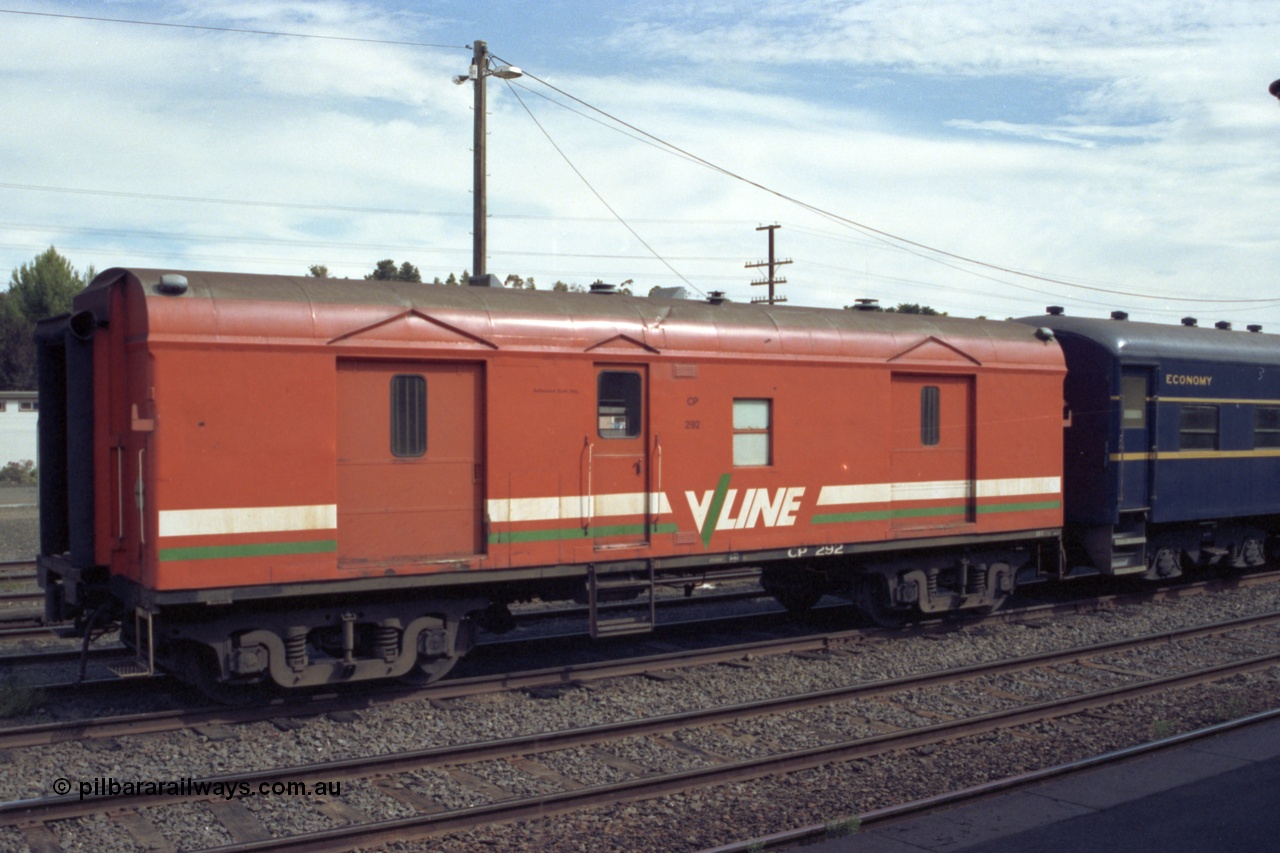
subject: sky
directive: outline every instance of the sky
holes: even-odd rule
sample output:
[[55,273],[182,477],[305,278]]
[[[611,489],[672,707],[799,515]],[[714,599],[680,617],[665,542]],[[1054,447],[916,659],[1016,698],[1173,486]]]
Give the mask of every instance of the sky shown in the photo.
[[1280,74],[1280,18],[1268,0],[1081,0],[1068,4],[997,0],[797,0],[769,5],[744,0],[477,2],[0,2],[0,281],[52,244],[80,269],[122,266],[303,275],[316,263],[338,276],[361,278],[384,257],[417,265],[427,281],[472,268],[473,83],[451,79],[468,73],[475,40],[485,40],[496,64],[522,68],[520,80],[487,79],[487,272],[533,278],[538,286],[631,281],[634,293],[682,285],[695,299],[719,290],[737,302],[760,297],[768,233],[757,228],[772,224],[787,304],[841,308],[861,298],[928,305],[956,316],[1038,315],[1050,303],[1089,317],[1125,309],[1133,320],[1259,323],[1279,333],[1280,104],[1266,89]]

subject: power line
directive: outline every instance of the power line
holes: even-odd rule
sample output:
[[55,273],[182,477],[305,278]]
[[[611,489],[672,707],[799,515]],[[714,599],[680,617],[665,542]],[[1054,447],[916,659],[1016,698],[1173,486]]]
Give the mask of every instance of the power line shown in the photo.
[[1203,299],[1187,297],[1156,296],[1130,291],[1092,286],[1055,277],[1032,273],[980,260],[932,246],[876,228],[814,205],[731,171],[629,123],[563,90],[525,70],[524,75],[582,106],[648,139],[677,155],[731,178],[798,206],[838,224],[855,229],[876,239],[885,240],[910,253],[956,270],[1014,286],[1018,286],[939,260],[945,258],[991,270],[1047,283],[1123,297],[1209,304],[1257,304],[1268,300]]
[[[425,217],[470,218],[471,213],[460,211],[432,211],[396,208],[349,206],[272,201],[261,201],[220,197],[170,195],[127,191],[0,182],[0,189],[85,195],[154,201],[165,201],[265,208],[306,210],[342,213],[368,213]],[[709,225],[738,227],[745,224],[752,224],[755,220],[686,219],[676,218],[645,218],[632,221],[650,224]],[[585,217],[498,213],[489,214],[490,218],[517,220],[579,222],[614,222],[611,217]]]
[[[448,253],[461,250],[450,247],[429,247],[407,244],[344,242],[325,240],[308,240],[230,235],[207,235],[170,232],[57,225],[25,224],[0,222],[0,230],[21,231],[32,231],[40,233],[56,232],[77,235],[136,238],[183,243],[226,243],[289,246],[323,249],[350,249],[380,252]],[[524,250],[514,249],[499,252],[505,255],[536,257],[555,257],[615,260],[650,260],[650,255],[633,255]],[[677,256],[673,260],[688,261],[728,262],[736,259],[730,257],[704,256]]]
[[[995,264],[952,252],[879,229],[821,208],[733,172],[632,125],[526,71],[526,76],[580,105],[633,132],[623,134],[686,159],[808,210],[837,224],[860,231],[899,249],[959,271],[1015,287],[1021,286],[943,262],[940,257],[1008,274],[1052,284],[1115,296],[1176,302],[1249,305],[1263,303],[1268,300],[1212,299],[1145,294],[1113,288],[1099,287]],[[11,9],[0,9],[0,13],[43,18],[277,37],[311,39],[412,47],[467,50],[468,46],[462,45],[293,32],[128,19]],[[0,183],[5,188],[69,192],[85,194],[264,207],[425,216],[460,216],[465,214],[357,207],[329,206],[172,196],[160,196],[149,194],[39,187]],[[651,247],[601,198],[602,203],[652,252]],[[559,217],[512,216],[508,218],[565,219]],[[597,121],[564,104],[557,104],[592,121]],[[569,166],[582,177],[570,161]],[[654,250],[654,256],[666,263]],[[673,267],[671,271],[684,280]]]
[[346,36],[340,36],[213,26],[112,18],[69,14],[7,9],[0,9],[0,13],[17,15],[152,27],[209,31],[267,36],[338,41],[375,44],[446,49],[469,49],[464,45],[440,44]]
[[555,150],[584,184],[621,224],[658,260],[683,282],[703,296],[707,295],[683,275],[665,258],[645,240],[639,234],[616,210],[590,182],[571,160],[538,120],[513,87],[508,87],[531,119]]

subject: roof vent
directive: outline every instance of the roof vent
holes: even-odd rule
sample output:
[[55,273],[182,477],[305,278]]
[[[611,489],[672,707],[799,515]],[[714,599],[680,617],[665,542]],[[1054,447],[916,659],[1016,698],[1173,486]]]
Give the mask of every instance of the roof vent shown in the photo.
[[880,310],[878,303],[878,299],[870,298],[860,298],[855,300],[854,310],[863,311],[876,311]]
[[710,291],[708,294],[707,303],[714,305],[718,305],[728,301],[724,291]]
[[1194,327],[1198,325],[1198,320],[1194,317],[1188,316],[1181,319],[1182,326],[1190,327]]
[[617,293],[617,285],[606,283],[598,281],[591,284],[589,292],[595,294],[611,295]]
[[159,293],[167,295],[180,295],[186,293],[189,287],[187,278],[180,274],[163,274],[155,288]]
[[1052,306],[1047,306],[1046,311],[1050,316],[1061,316],[1064,314],[1064,310],[1063,306],[1051,305]]
[[1046,327],[1038,327],[1035,331],[1035,336],[1042,341],[1049,342],[1053,341],[1055,337],[1053,330]]
[[1221,330],[1231,330],[1232,326],[1231,322],[1227,321],[1219,321],[1215,323],[1215,328]]
[[688,290],[682,286],[676,286],[672,287],[658,287],[651,290],[648,296],[654,298],[677,299],[688,299],[689,295]]
[[1115,310],[1117,311],[1112,311],[1110,315],[1111,319],[1119,321],[1127,321],[1130,315],[1125,311]]
[[1247,330],[1251,333],[1260,333],[1263,327],[1258,324],[1251,324],[1247,326]]

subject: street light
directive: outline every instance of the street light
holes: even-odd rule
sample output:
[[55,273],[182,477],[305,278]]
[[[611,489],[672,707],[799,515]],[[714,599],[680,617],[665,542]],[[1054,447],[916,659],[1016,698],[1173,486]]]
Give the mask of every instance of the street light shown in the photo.
[[477,39],[473,46],[473,60],[468,75],[454,76],[453,82],[460,85],[470,80],[474,85],[474,141],[473,145],[474,165],[473,188],[473,261],[470,283],[482,286],[495,286],[486,273],[486,102],[485,79],[490,76],[508,80],[522,77],[522,70],[513,66],[501,65],[490,68],[486,42]]

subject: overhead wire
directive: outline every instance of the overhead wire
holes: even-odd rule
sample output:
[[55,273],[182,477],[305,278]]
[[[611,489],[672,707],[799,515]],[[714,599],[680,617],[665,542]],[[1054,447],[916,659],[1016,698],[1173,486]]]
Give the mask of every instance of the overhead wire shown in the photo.
[[[344,241],[291,239],[278,237],[248,237],[233,235],[189,234],[148,230],[118,229],[61,225],[23,224],[0,222],[0,231],[31,231],[41,233],[62,232],[80,235],[94,235],[192,243],[228,243],[291,246],[326,249],[344,249],[441,253],[460,252],[464,250],[449,247],[431,247],[418,245],[379,243],[375,244]],[[508,250],[501,254],[540,257],[556,257],[613,260],[647,260],[651,256],[608,253],[582,253],[558,251]],[[676,256],[674,260],[697,262],[723,262],[736,260],[736,258],[709,256]]]
[[[523,74],[553,91],[676,154],[714,171],[805,209],[834,223],[849,227],[874,238],[886,241],[919,257],[965,273],[1016,287],[1022,286],[944,262],[940,257],[998,272],[1067,287],[1123,297],[1207,304],[1257,305],[1271,301],[1264,299],[1211,299],[1157,295],[1089,285],[1053,276],[1039,274],[980,260],[923,243],[865,224],[809,203],[732,171],[648,132],[564,90],[526,70]],[[494,54],[496,60],[507,62]]]
[[[1201,304],[1254,305],[1270,304],[1270,299],[1210,299],[1153,294],[1089,285],[1059,277],[1034,273],[981,260],[910,239],[840,215],[738,174],[648,132],[526,71],[524,75],[588,110],[629,131],[625,135],[705,167],[805,209],[838,225],[858,231],[873,239],[931,262],[994,282],[1037,293],[1044,292],[946,262],[942,258],[1006,274],[1071,288],[1130,298]],[[468,47],[461,45],[206,25],[151,21],[15,9],[0,9],[3,14],[165,28],[414,47],[464,50]],[[0,187],[148,198],[255,206],[275,206],[299,209],[324,209],[348,212],[426,215],[457,215],[388,209],[313,205],[186,197],[41,187],[0,183]],[[569,165],[623,225],[657,257],[662,259],[595,190],[538,122],[522,99],[516,94],[522,106]],[[548,97],[551,102],[591,120],[610,126]],[[692,286],[679,272],[672,268],[672,272]],[[506,62],[491,52],[493,59]]]
[[466,45],[443,44],[397,40],[278,31],[166,22],[150,21],[24,10],[0,9],[0,14],[24,15],[28,16],[165,28],[195,30],[280,37],[324,40],[387,45],[464,50],[468,49]]
[[624,228],[678,278],[701,295],[706,296],[705,292],[692,283],[635,230],[592,184],[571,160],[529,108],[514,87],[508,85],[509,89],[536,126],[569,167]]
[[[352,206],[274,201],[260,201],[219,197],[170,195],[127,191],[0,182],[0,189],[87,195],[154,201],[165,201],[283,209],[293,209],[340,213],[366,213],[411,216],[471,218],[472,214],[466,211],[434,211],[397,208]],[[490,218],[515,220],[579,222],[613,222],[613,217],[560,216],[537,214],[489,213]],[[631,221],[649,224],[665,224],[739,226],[756,220],[746,220],[665,217],[661,218],[638,218]]]

